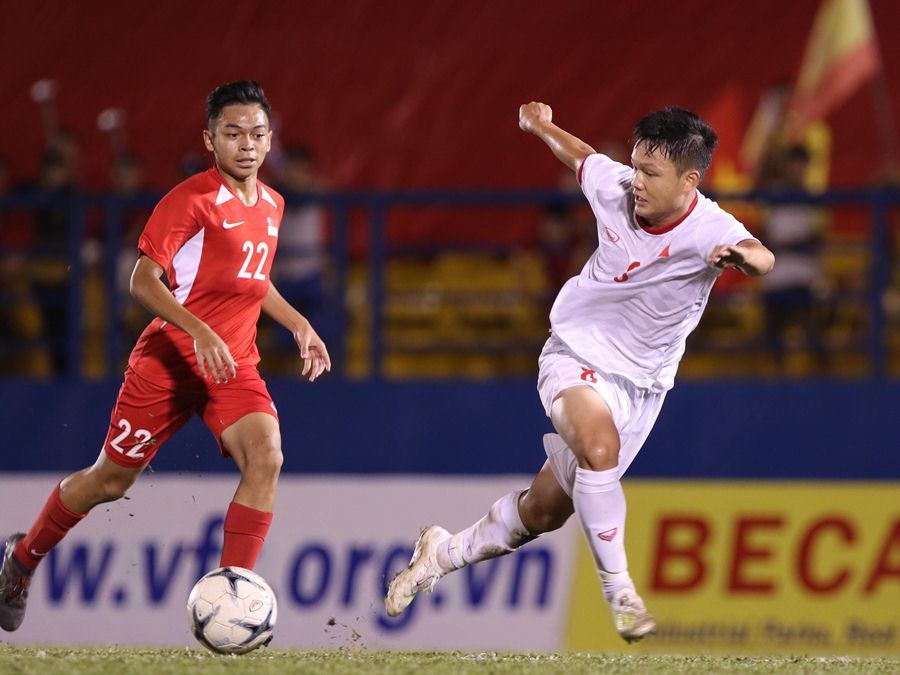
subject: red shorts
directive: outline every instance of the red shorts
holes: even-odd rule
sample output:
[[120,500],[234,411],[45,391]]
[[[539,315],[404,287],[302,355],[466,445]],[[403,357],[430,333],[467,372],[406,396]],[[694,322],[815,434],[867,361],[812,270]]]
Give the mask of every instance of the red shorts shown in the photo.
[[279,419],[274,404],[255,366],[239,366],[237,370],[237,377],[218,384],[209,381],[204,388],[198,388],[195,383],[174,390],[161,387],[128,368],[110,419],[109,431],[103,446],[107,456],[116,463],[129,468],[142,466],[150,462],[160,447],[197,412],[215,437],[223,455],[227,457],[228,453],[221,441],[223,431],[244,416],[254,412],[265,412]]

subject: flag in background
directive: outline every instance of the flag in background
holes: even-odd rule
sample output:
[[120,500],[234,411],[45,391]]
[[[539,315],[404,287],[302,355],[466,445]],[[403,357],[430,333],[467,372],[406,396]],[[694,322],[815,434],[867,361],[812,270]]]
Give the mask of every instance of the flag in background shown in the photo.
[[747,122],[748,102],[743,88],[737,84],[729,83],[721,87],[710,102],[699,111],[703,119],[710,123],[717,133],[719,140],[712,164],[705,178],[705,182],[711,186],[717,193],[733,193],[750,190],[753,185],[740,170],[739,161],[739,153]]
[[817,193],[825,191],[829,184],[831,161],[832,135],[830,126],[823,119],[814,119],[796,130],[786,129],[790,89],[786,84],[777,84],[762,92],[757,106],[742,142],[739,155],[742,169],[746,172],[750,184],[758,186],[774,153],[783,153],[790,145],[801,145],[808,151],[810,158],[804,181],[806,189]]
[[791,90],[787,83],[779,83],[771,86],[762,93],[744,136],[739,152],[741,166],[752,177],[751,182],[755,182],[760,166],[773,143],[779,141],[784,131],[785,116]]
[[880,61],[872,18],[867,0],[823,0],[814,21],[805,52],[798,79],[790,105],[789,128],[791,137],[800,137],[809,122],[821,119],[844,101],[860,86],[876,75],[880,68]]

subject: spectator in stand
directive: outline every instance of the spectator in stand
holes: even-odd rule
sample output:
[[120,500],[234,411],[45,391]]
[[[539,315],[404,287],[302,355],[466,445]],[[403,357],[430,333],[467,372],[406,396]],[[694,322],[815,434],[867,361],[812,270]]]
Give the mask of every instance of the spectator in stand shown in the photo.
[[[22,287],[19,281],[22,277],[23,268],[17,250],[21,243],[17,235],[10,226],[10,218],[6,209],[0,209],[0,370],[4,373],[18,372],[15,367],[16,358],[10,358],[11,347],[23,336],[20,323],[17,319],[18,309],[25,300],[22,292],[28,289]],[[9,168],[5,157],[0,155],[0,199],[10,194]]]
[[279,235],[279,257],[273,268],[273,278],[284,298],[313,323],[326,343],[333,339],[331,327],[324,315],[328,270],[326,215],[322,205],[313,199],[327,187],[315,173],[314,152],[306,145],[294,144],[285,149],[275,185],[286,197],[286,204]]
[[127,289],[130,275],[138,256],[131,251],[136,250],[139,236],[153,209],[133,202],[145,190],[144,181],[143,164],[135,153],[127,152],[119,155],[114,159],[110,172],[110,185],[112,193],[119,198],[124,209],[121,215],[121,247],[129,251],[128,267],[120,280],[124,280],[123,288]]
[[[119,249],[117,259],[116,281],[119,298],[128,298],[131,273],[137,260],[137,246],[139,237],[152,212],[152,208],[133,202],[145,189],[143,164],[139,156],[131,152],[123,152],[115,157],[110,173],[110,183],[113,193],[122,200],[125,207],[121,212]],[[133,344],[146,325],[146,311],[136,303],[122,302],[120,306],[122,327],[121,346]]]
[[562,201],[546,205],[542,211],[537,233],[537,245],[542,260],[547,284],[544,300],[548,311],[559,291],[567,280],[577,273],[577,262],[574,258],[574,248],[576,240],[575,229],[570,206],[566,203]]
[[[41,311],[34,298],[31,287],[33,268],[28,259],[30,249],[35,239],[34,224],[30,211],[23,209],[2,209],[0,213],[0,372],[7,375],[44,377],[51,373],[49,354],[43,349],[42,338],[43,329]],[[17,188],[12,185],[8,164],[5,157],[0,156],[0,197],[11,196],[32,186]]]
[[[805,346],[814,358],[816,367],[821,370],[827,366],[827,357],[823,337],[823,325],[820,299],[825,296],[822,253],[824,214],[815,207],[800,203],[772,204],[765,216],[763,224],[767,243],[779,261],[772,272],[761,279],[765,317],[765,336],[767,347],[779,370],[785,371],[789,330],[795,330],[803,335]],[[798,194],[806,193],[805,177],[810,161],[810,152],[802,145],[794,145],[775,150],[764,166],[760,179],[760,188]]]
[[35,241],[30,266],[33,296],[40,308],[43,336],[55,376],[66,374],[75,364],[69,364],[68,347],[69,299],[68,292],[70,263],[69,258],[69,244],[72,210],[71,200],[77,193],[78,147],[73,137],[67,136],[66,142],[58,148],[54,145],[45,150],[41,160],[38,180],[33,189],[34,193],[47,199],[48,203],[35,210]]

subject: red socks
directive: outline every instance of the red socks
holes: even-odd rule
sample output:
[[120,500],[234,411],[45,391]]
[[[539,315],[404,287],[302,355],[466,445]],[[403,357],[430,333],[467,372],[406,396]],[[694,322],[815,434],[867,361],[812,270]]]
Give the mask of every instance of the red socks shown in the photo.
[[30,570],[34,570],[46,554],[62,540],[69,530],[81,521],[87,514],[77,514],[67,508],[62,502],[60,496],[60,487],[58,484],[52,492],[40,514],[25,537],[20,542],[13,553],[20,564]]
[[272,513],[257,510],[232,501],[227,511],[224,526],[224,540],[220,566],[236,566],[248,569],[253,569],[259,556],[272,520]]
[[[220,566],[236,566],[251,569],[255,566],[272,520],[272,513],[260,511],[232,501],[227,512],[224,525],[224,541]],[[34,570],[46,554],[62,540],[71,528],[80,522],[87,515],[74,513],[63,504],[60,497],[60,489],[58,484],[52,492],[40,514],[23,540],[19,543],[14,552],[16,559],[27,569]]]

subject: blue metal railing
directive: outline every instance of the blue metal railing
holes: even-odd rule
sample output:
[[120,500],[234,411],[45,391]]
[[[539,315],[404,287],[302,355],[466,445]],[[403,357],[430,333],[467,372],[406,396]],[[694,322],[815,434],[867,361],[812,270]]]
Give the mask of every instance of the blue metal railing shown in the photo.
[[[304,203],[317,203],[331,209],[331,254],[336,272],[332,299],[336,341],[331,346],[337,370],[340,374],[346,351],[347,318],[345,314],[352,224],[351,211],[362,210],[368,214],[368,302],[371,308],[370,345],[373,378],[384,376],[384,341],[385,271],[390,253],[390,210],[402,207],[433,207],[449,209],[461,207],[539,207],[555,204],[573,204],[582,201],[581,194],[544,190],[424,190],[420,191],[347,191],[313,195],[285,194],[288,206]],[[126,197],[106,194],[79,194],[56,198],[40,194],[0,196],[0,230],[11,227],[10,213],[23,212],[32,215],[42,209],[63,207],[69,210],[67,239],[68,279],[68,326],[65,348],[69,377],[78,377],[83,348],[82,321],[84,267],[82,248],[91,223],[102,222],[103,275],[107,298],[105,320],[105,369],[108,376],[118,373],[121,336],[120,318],[125,301],[117,282],[118,254],[122,247],[124,214],[133,209],[151,209],[162,195],[148,192]],[[871,262],[866,303],[870,318],[867,347],[873,378],[883,378],[887,371],[887,327],[883,299],[890,280],[890,210],[900,207],[900,190],[893,188],[835,190],[821,195],[769,192],[759,192],[717,196],[721,201],[766,204],[797,203],[824,206],[862,206],[870,213],[869,243]],[[26,257],[41,252],[41,241],[20,249],[0,247],[2,257],[18,252]],[[15,352],[16,344],[5,344],[6,353]]]

